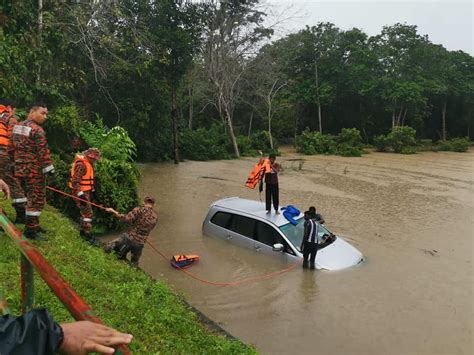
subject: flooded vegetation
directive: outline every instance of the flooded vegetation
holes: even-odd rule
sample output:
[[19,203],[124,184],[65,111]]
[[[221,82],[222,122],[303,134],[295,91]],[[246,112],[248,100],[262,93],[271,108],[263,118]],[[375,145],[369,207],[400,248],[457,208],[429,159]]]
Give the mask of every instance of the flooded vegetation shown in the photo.
[[[465,154],[427,152],[410,156],[376,153],[357,158],[326,156],[301,156],[287,149],[278,159],[284,167],[280,177],[281,205],[293,204],[302,209],[312,204],[325,216],[327,226],[359,249],[365,255],[365,262],[357,267],[339,272],[311,271],[296,268],[272,279],[233,287],[219,287],[199,282],[170,267],[169,262],[147,247],[141,261],[141,267],[156,278],[165,279],[192,304],[232,334],[248,343],[255,344],[260,353],[269,353],[368,354],[471,354],[473,349],[473,248],[473,150]],[[278,260],[202,235],[201,226],[210,203],[220,198],[234,196],[259,199],[258,191],[245,189],[244,182],[256,159],[245,158],[238,160],[203,162],[186,162],[177,166],[172,164],[152,164],[143,166],[141,192],[156,195],[159,223],[150,239],[166,256],[183,253],[200,254],[201,261],[188,271],[209,281],[231,281],[273,272],[289,266]]]

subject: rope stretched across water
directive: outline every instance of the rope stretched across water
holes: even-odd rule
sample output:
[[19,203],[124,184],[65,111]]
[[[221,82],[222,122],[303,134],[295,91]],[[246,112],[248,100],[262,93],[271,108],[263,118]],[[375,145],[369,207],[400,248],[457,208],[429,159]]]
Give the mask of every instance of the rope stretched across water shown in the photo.
[[[178,266],[177,267],[178,269],[191,278],[202,283],[215,286],[234,286],[241,285],[247,283],[266,280],[275,277],[279,275],[290,271],[302,263],[298,261],[288,267],[268,274],[260,275],[239,280],[227,282],[210,281],[199,277]],[[106,211],[108,208],[103,206],[70,194],[52,187],[48,186],[46,188],[52,191],[63,195],[89,204],[95,207]],[[164,259],[168,261],[170,259],[162,253],[148,240],[145,241],[152,249],[155,252],[159,255]]]

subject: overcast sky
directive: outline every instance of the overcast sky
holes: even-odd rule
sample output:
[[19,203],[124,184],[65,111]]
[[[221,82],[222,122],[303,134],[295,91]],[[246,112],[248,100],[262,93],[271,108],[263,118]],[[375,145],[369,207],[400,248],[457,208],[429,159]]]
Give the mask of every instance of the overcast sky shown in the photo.
[[449,50],[462,50],[474,56],[473,33],[473,26],[474,10],[473,1],[469,0],[438,1],[430,0],[418,0],[414,1],[402,0],[368,0],[362,1],[356,0],[261,0],[271,6],[271,12],[281,19],[288,18],[280,26],[279,36],[304,28],[307,25],[314,25],[318,22],[331,22],[344,31],[356,27],[361,29],[369,35],[377,35],[385,25],[392,25],[398,22],[413,25],[418,25],[418,34],[427,34],[433,43],[441,44]]

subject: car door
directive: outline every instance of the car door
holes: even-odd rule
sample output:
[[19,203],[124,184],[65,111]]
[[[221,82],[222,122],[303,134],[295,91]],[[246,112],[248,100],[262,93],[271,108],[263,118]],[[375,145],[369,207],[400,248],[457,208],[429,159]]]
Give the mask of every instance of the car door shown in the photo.
[[[284,239],[279,232],[273,225],[266,223],[262,221],[256,221],[255,231],[254,250],[263,254],[269,255],[273,257],[276,257],[290,261],[298,260],[299,259],[293,250],[288,243]],[[278,243],[283,244],[284,248],[283,251],[274,251],[273,246]]]
[[225,238],[229,241],[241,246],[248,248],[253,248],[254,241],[255,227],[255,220],[251,218],[237,214],[233,214],[226,232]]

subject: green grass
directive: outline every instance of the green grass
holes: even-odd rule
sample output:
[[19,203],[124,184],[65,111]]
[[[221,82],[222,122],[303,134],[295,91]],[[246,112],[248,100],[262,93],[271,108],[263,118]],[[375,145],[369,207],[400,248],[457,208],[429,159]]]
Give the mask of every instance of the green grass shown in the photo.
[[[181,297],[172,292],[165,283],[153,280],[141,270],[135,269],[81,240],[77,231],[68,220],[48,205],[41,218],[41,223],[48,231],[48,241],[33,242],[45,257],[74,289],[92,308],[105,324],[119,330],[133,334],[134,338],[129,348],[135,354],[256,354],[255,349],[242,343],[211,332],[200,323],[196,314],[189,308]],[[20,286],[19,251],[3,230],[0,234],[0,289],[5,295],[13,314],[20,314]],[[47,307],[57,322],[73,321],[72,317],[41,278],[35,272],[35,307]],[[14,213],[5,202],[1,202],[0,206],[6,209],[8,215],[13,217]]]

